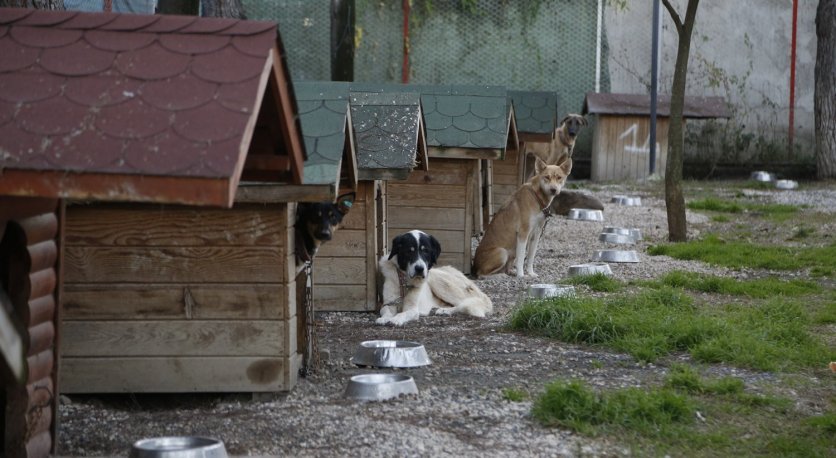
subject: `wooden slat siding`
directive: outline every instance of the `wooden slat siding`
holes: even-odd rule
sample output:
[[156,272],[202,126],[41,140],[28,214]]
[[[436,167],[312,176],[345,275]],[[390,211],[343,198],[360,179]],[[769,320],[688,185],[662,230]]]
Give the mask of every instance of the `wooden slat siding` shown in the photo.
[[464,200],[466,193],[463,180],[462,184],[456,185],[433,185],[429,193],[427,184],[397,184],[389,197],[389,204],[396,206],[450,208],[465,208],[465,202]]
[[105,358],[65,358],[63,362],[64,393],[117,393],[150,392],[170,393],[181,392],[264,392],[287,391],[295,385],[300,361],[300,354],[287,357],[169,357]]
[[184,246],[228,246],[281,245],[281,232],[284,227],[286,215],[281,212],[265,211],[264,207],[237,206],[234,210],[202,209],[188,207],[140,205],[97,205],[93,206],[69,206],[67,212],[67,246]]
[[[61,350],[64,357],[117,357],[162,356],[178,357],[191,356],[288,356],[296,351],[295,338],[291,347],[284,346],[288,341],[288,332],[295,332],[295,318],[285,321],[258,321],[254,320],[236,321],[180,320],[152,321],[68,321],[63,324],[64,341]],[[292,321],[293,331],[288,329]]]
[[483,191],[482,189],[484,184],[482,172],[482,161],[475,161],[475,172],[473,184],[472,201],[470,209],[472,225],[472,236],[478,236],[484,231],[482,214],[483,202]]
[[358,258],[329,258],[327,263],[320,259],[315,261],[313,271],[314,271],[315,291],[322,287],[322,285],[365,285],[367,280],[365,264],[358,266]]
[[120,283],[269,283],[280,282],[286,273],[285,265],[282,261],[284,247],[85,247],[72,246],[65,249],[66,268],[64,280],[68,283],[89,283],[106,281]]
[[494,172],[493,167],[494,161],[483,161],[485,168],[485,175],[486,181],[485,185],[486,189],[485,194],[486,201],[483,204],[483,228],[485,228],[494,214],[494,200],[493,191],[494,179],[493,174]]
[[471,169],[475,161],[465,160],[437,160],[432,162],[429,171],[425,171],[417,170],[412,172],[406,180],[395,182],[389,182],[387,186],[396,187],[402,184],[436,184],[461,185],[469,174],[472,173]]
[[[462,267],[465,261],[465,257],[463,253],[442,253],[438,261],[437,265],[439,266],[450,265],[455,267],[460,270],[464,271],[463,267]],[[469,268],[466,270],[470,270]]]
[[[599,181],[622,180],[631,180],[642,179],[648,176],[649,170],[649,151],[645,150],[640,152],[629,151],[625,148],[634,146],[633,142],[635,132],[635,147],[644,149],[647,144],[649,132],[649,119],[641,116],[599,116],[593,136],[593,145],[591,179]],[[657,121],[657,142],[659,146],[656,159],[656,172],[663,175],[666,162],[668,145],[668,119],[662,118]],[[627,132],[623,139],[618,137]]]
[[338,229],[334,234],[331,240],[323,244],[317,254],[314,263],[323,262],[327,259],[339,257],[366,258],[366,254],[367,238],[365,230],[353,229]]
[[366,211],[367,205],[365,201],[365,196],[362,197],[358,194],[354,203],[350,211],[344,217],[340,224],[340,230],[347,229],[352,229],[364,231],[366,227]]
[[[419,229],[428,232],[435,230],[464,230],[464,221],[472,222],[472,207],[468,207],[467,212],[464,208],[458,209],[446,209],[441,211],[437,208],[398,206],[389,206],[389,212],[390,216],[389,233],[393,237],[409,230]],[[392,194],[396,194],[396,189],[392,189]],[[472,193],[472,185],[468,194]]]
[[317,283],[315,287],[316,294],[315,301],[315,307],[317,311],[363,311],[374,310],[373,306],[369,309],[366,304],[367,298],[367,289],[366,285],[355,284],[349,285],[342,285],[330,284],[325,287],[323,287]]
[[[295,294],[295,284],[211,284],[134,284],[94,283],[67,285],[63,292],[63,311],[65,320],[104,320],[195,319],[199,320],[214,319],[225,320],[258,319],[283,320],[288,317],[288,297]],[[188,308],[186,297],[187,293],[190,298]]]
[[[463,229],[460,236],[463,244],[464,250],[461,261],[450,260],[449,264],[454,266],[467,275],[471,272],[472,259],[471,252],[471,245],[474,222],[472,217],[466,210],[463,219]],[[476,174],[478,173],[477,167],[471,166],[465,182],[465,189],[466,191],[465,202],[473,204],[473,196],[475,185],[478,181]],[[450,252],[448,256],[452,255]]]

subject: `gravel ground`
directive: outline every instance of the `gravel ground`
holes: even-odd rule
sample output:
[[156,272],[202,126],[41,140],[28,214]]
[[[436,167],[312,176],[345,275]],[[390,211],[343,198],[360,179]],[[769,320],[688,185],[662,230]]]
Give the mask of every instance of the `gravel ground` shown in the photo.
[[[221,438],[232,455],[333,456],[387,457],[392,456],[620,456],[630,454],[626,447],[603,438],[587,438],[564,430],[542,428],[530,418],[531,401],[510,402],[503,399],[502,388],[517,388],[535,395],[549,382],[557,378],[581,378],[593,385],[609,387],[643,386],[660,382],[669,363],[687,356],[673,357],[656,365],[637,364],[631,357],[507,332],[503,328],[509,314],[529,283],[561,281],[570,265],[587,262],[595,250],[608,248],[596,239],[604,225],[640,228],[646,239],[635,246],[641,261],[636,264],[611,264],[615,278],[623,280],[653,278],[674,269],[743,277],[759,273],[715,268],[700,263],[646,256],[646,246],[664,241],[667,234],[664,201],[640,191],[612,186],[587,191],[607,203],[613,194],[641,195],[643,202],[639,208],[605,204],[605,222],[580,222],[558,217],[550,219],[535,265],[539,278],[518,279],[502,275],[476,282],[494,301],[495,313],[487,319],[429,316],[400,328],[375,326],[373,313],[321,313],[320,348],[326,349],[324,367],[316,374],[300,381],[291,393],[266,401],[254,401],[247,395],[84,396],[62,397],[60,443],[61,455],[125,455],[133,441],[144,437],[170,435],[205,435]],[[387,402],[357,403],[342,398],[349,376],[373,371],[348,363],[358,342],[374,339],[402,339],[423,342],[434,364],[423,368],[396,371],[413,376],[421,393]],[[759,192],[758,197],[783,203],[812,205],[831,212],[836,211],[836,189],[811,191]],[[774,383],[775,376],[717,365],[710,370],[745,378],[747,384]],[[709,220],[703,215],[688,212],[689,237],[697,237]]]

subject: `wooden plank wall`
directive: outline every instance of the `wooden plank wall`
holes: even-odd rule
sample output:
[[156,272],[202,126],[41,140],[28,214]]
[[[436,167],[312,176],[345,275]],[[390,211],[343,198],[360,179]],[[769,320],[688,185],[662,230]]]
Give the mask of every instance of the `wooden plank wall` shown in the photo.
[[66,222],[64,317],[62,348],[63,391],[70,393],[231,391],[246,392],[285,391],[294,386],[300,360],[297,345],[295,267],[293,229],[295,204],[236,204],[231,210],[136,204],[112,205],[76,205],[68,207]]
[[523,150],[524,145],[521,145],[520,149],[507,149],[504,160],[493,161],[492,211],[492,215],[496,213],[504,204],[516,191],[520,187],[522,183],[521,179],[522,171],[520,167],[522,161],[520,159],[521,155],[520,151]]
[[1,307],[11,307],[14,316],[21,321],[21,332],[28,369],[25,384],[18,384],[0,368],[3,380],[0,385],[3,406],[1,423],[5,425],[0,455],[12,458],[48,456],[54,449],[54,435],[57,429],[57,405],[58,365],[56,359],[59,317],[55,305],[59,299],[60,287],[60,211],[58,201],[53,199],[36,199],[0,197],[0,224],[4,229],[0,234],[0,272],[6,278],[0,278],[0,287],[6,290]]
[[[649,174],[649,140],[650,118],[642,116],[614,116],[598,115],[593,134],[591,177],[592,181],[605,181],[636,180],[646,178]],[[657,118],[657,138],[656,173],[664,176],[668,145],[668,118]]]
[[316,310],[341,311],[376,311],[377,303],[376,272],[377,268],[376,260],[380,251],[381,220],[379,199],[383,199],[381,181],[359,181],[353,206],[344,218],[340,228],[335,233],[332,240],[322,245],[314,260],[314,301]]
[[390,238],[414,229],[422,230],[436,237],[442,246],[442,254],[439,261],[441,265],[452,265],[468,274],[471,269],[471,245],[473,230],[474,214],[481,214],[481,205],[477,206],[474,194],[479,188],[479,161],[468,159],[443,159],[437,158],[432,160],[429,171],[412,171],[406,181],[391,182],[387,183],[388,231]]

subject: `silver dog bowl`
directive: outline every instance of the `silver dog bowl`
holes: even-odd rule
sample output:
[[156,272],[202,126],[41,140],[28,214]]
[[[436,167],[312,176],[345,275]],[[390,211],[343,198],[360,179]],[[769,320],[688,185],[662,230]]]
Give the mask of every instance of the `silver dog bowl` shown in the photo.
[[599,273],[609,276],[612,275],[612,271],[609,265],[604,262],[593,262],[583,264],[573,265],[569,267],[569,274],[573,276],[588,275],[593,275]]
[[412,377],[399,374],[365,374],[352,376],[344,394],[346,398],[364,401],[382,401],[395,398],[401,395],[418,393],[417,387]]
[[642,240],[642,237],[640,229],[634,228],[627,228],[608,226],[603,229],[603,233],[615,234],[626,235],[632,237],[636,241]]
[[603,213],[601,210],[585,209],[570,209],[568,215],[568,219],[576,220],[591,221],[603,221]]
[[570,285],[542,284],[533,284],[528,287],[528,294],[529,298],[540,299],[563,296],[574,294],[574,287]]
[[798,187],[798,183],[796,181],[790,180],[777,180],[775,183],[776,188],[781,189],[788,190],[795,189]]
[[143,439],[136,442],[132,445],[129,457],[134,458],[228,458],[227,452],[222,441],[211,438],[192,436],[183,436],[179,437],[163,437]]
[[771,174],[765,171],[754,171],[756,172],[752,172],[750,178],[753,180],[761,182],[769,182],[773,180],[773,178]]
[[635,239],[630,235],[619,234],[613,233],[601,233],[598,240],[606,243],[619,244],[631,244],[635,243]]
[[632,250],[598,250],[593,257],[593,261],[604,262],[629,263],[638,263],[639,261],[636,251]]
[[614,196],[611,200],[611,202],[621,205],[628,206],[641,206],[641,197],[632,197],[617,195],[619,196]]
[[351,359],[352,363],[359,366],[405,368],[425,366],[431,364],[431,362],[423,345],[416,342],[393,340],[373,340],[362,342]]

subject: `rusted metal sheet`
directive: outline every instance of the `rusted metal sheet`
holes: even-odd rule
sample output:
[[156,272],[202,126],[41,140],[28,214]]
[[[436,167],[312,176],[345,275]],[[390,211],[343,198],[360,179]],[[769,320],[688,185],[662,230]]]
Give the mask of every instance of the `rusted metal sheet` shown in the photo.
[[[650,96],[645,94],[588,93],[585,98],[583,110],[583,114],[624,115],[650,115]],[[730,114],[725,98],[719,97],[686,96],[683,116],[687,118],[729,118]],[[658,95],[657,116],[670,117],[670,95]]]

